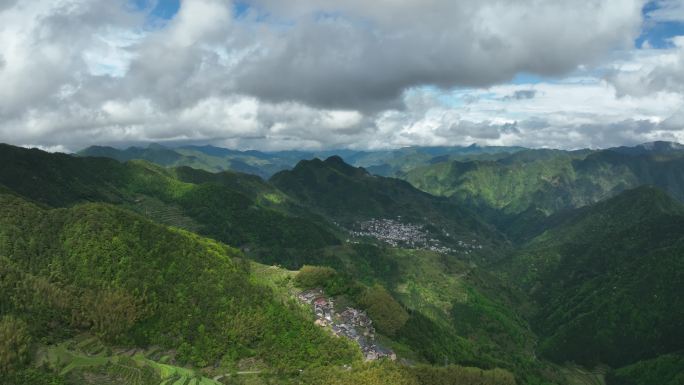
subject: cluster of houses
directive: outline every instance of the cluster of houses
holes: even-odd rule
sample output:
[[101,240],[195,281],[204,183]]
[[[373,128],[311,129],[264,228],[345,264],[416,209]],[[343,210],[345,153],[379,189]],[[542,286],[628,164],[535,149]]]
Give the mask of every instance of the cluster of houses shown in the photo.
[[[458,251],[469,254],[476,250],[484,248],[474,239],[470,241],[466,240],[460,240],[456,241],[457,248],[455,249],[444,245],[437,239],[433,238],[423,225],[419,225],[401,222],[401,216],[396,219],[373,219],[355,224],[355,230],[348,231],[353,238],[346,240],[350,243],[358,243],[354,238],[359,238],[368,237],[376,239],[394,247],[400,247],[416,249],[427,250],[444,254],[452,254]],[[451,236],[446,232],[442,232],[447,237]]]
[[403,247],[429,250],[441,253],[450,253],[455,251],[450,248],[443,245],[436,239],[432,238],[422,225],[418,225],[407,223],[392,219],[370,219],[372,220],[356,223],[356,230],[349,231],[350,235],[354,237],[369,237],[377,239],[394,247]]
[[297,296],[300,301],[312,306],[316,319],[316,325],[330,329],[335,335],[353,340],[358,343],[366,360],[374,360],[382,358],[396,359],[395,353],[378,345],[374,342],[375,338],[375,330],[370,319],[365,312],[352,308],[348,307],[340,313],[336,313],[333,299],[326,297],[321,289],[314,289],[301,292]]

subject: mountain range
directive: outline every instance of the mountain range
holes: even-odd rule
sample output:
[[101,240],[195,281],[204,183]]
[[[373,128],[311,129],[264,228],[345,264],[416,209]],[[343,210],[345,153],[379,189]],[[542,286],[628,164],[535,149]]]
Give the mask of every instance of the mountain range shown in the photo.
[[[684,291],[684,147],[675,143],[657,142],[633,147],[570,151],[505,147],[419,147],[382,151],[278,152],[239,151],[206,146],[128,148],[91,147],[71,156],[0,144],[0,342],[1,379],[7,384],[217,384],[221,383],[386,384],[683,384],[684,318],[682,298]],[[315,325],[312,310],[296,301],[304,275],[313,271],[321,275],[313,281],[339,306],[366,310],[377,328],[377,342],[396,353],[397,360],[363,361],[359,345]]]

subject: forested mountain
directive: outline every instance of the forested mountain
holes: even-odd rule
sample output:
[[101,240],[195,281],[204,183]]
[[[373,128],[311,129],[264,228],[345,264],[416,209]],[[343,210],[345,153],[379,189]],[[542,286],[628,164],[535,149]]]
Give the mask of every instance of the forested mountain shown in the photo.
[[[130,158],[73,156],[0,145],[0,361],[8,384],[292,384],[571,384],[582,383],[679,385],[682,367],[684,215],[680,149],[673,144],[658,144],[598,151],[523,150],[512,148],[401,149],[392,155],[355,152],[304,161],[300,152],[279,154],[298,161],[291,170],[281,170],[269,179],[233,171],[212,172],[188,167],[175,156],[182,150],[154,146],[141,152],[160,156],[147,162],[137,153]],[[340,306],[366,310],[376,326],[379,343],[397,353],[398,360],[363,363],[358,345],[314,325],[311,310],[295,300],[304,288],[320,288]],[[420,190],[403,180],[375,175],[345,161],[372,162],[397,158],[396,170],[410,169],[413,156],[418,167],[404,174],[410,179],[424,172],[424,180],[437,180],[440,197]],[[236,154],[268,159],[272,154],[205,147],[185,148],[219,158]],[[459,181],[453,190],[444,180]],[[164,156],[173,167],[162,167]]]
[[[318,263],[336,267],[350,283],[357,277],[362,285],[384,284],[411,312],[409,318],[394,335],[398,349],[403,349],[413,359],[422,362],[440,362],[447,358],[450,362],[491,367],[497,364],[520,371],[519,362],[497,353],[497,342],[487,333],[482,335],[491,345],[469,343],[466,333],[455,329],[448,311],[454,298],[449,296],[462,292],[467,286],[472,293],[478,293],[475,283],[455,281],[442,271],[444,262],[434,253],[423,251],[427,271],[416,274],[411,273],[411,256],[422,256],[411,251],[404,252],[371,243],[343,245],[337,234],[341,230],[318,214],[318,206],[307,210],[296,197],[291,197],[257,177],[229,172],[214,174],[188,168],[165,169],[142,161],[119,162],[102,158],[80,158],[6,146],[0,152],[4,167],[0,171],[0,182],[7,190],[49,207],[79,207],[85,202],[104,202],[116,205],[120,209],[132,210],[158,222],[199,232],[229,244],[249,248],[252,257],[297,267],[305,263]],[[525,322],[506,309],[502,299],[487,299],[486,307],[473,303],[474,315],[484,311],[510,318],[515,338],[520,339],[527,329]],[[427,274],[439,281],[452,281],[450,292],[440,293],[443,284],[434,286]],[[415,290],[440,296],[426,301],[416,297]],[[514,352],[529,350],[527,343],[518,346],[508,341],[509,349]],[[414,194],[429,197],[401,181],[395,181]],[[469,268],[458,264],[449,269],[463,275]],[[121,226],[116,226],[108,235],[117,234]],[[93,222],[107,222],[108,218],[94,218]],[[55,229],[38,229],[55,234]],[[143,347],[152,342],[142,340]],[[343,296],[356,293],[343,291]],[[206,292],[208,299],[214,295]]]
[[560,214],[555,223],[527,244],[500,268],[510,280],[526,289],[539,306],[532,323],[541,336],[540,353],[558,362],[571,361],[591,366],[602,363],[617,367],[684,349],[684,265],[684,206],[657,189],[649,187],[640,187],[620,194],[596,205]]
[[236,249],[188,233],[154,224],[135,214],[104,204],[84,204],[65,209],[43,209],[20,198],[4,194],[0,198],[0,241],[3,326],[20,329],[27,339],[50,343],[60,342],[86,331],[116,345],[143,346],[157,345],[166,350],[174,349],[178,363],[190,363],[200,367],[212,365],[227,356],[235,358],[255,356],[274,367],[290,370],[328,363],[350,363],[356,358],[354,349],[341,340],[330,337],[317,328],[298,310],[280,302],[267,287],[255,284],[250,278],[249,265]]
[[547,214],[568,208],[580,207],[611,197],[624,190],[644,185],[655,185],[680,200],[684,200],[684,154],[676,145],[661,142],[632,148],[620,148],[597,151],[565,151],[533,150],[523,151],[494,161],[448,161],[413,169],[401,176],[419,189],[437,195],[449,197],[457,201],[468,202],[484,209],[494,209],[509,214],[517,214],[530,209],[538,209]]
[[30,199],[55,207],[69,206],[77,203],[93,201],[117,204],[136,211],[164,224],[182,227],[236,246],[296,253],[339,243],[331,227],[303,208],[292,209],[288,198],[255,176],[230,172],[212,174],[188,168],[166,169],[146,162],[136,161],[123,163],[103,158],[79,158],[61,154],[52,154],[2,145],[0,156],[3,166],[0,170],[0,183]]
[[357,168],[345,163],[340,157],[334,156],[323,160],[315,159],[308,161],[300,161],[292,171],[281,171],[270,179],[271,183],[293,198],[350,228],[363,221],[381,218],[399,218],[402,222],[425,226],[430,235],[441,240],[448,245],[452,245],[460,240],[466,240],[489,246],[504,247],[503,240],[493,228],[480,220],[477,215],[465,207],[425,193],[401,180],[372,175],[362,168]]

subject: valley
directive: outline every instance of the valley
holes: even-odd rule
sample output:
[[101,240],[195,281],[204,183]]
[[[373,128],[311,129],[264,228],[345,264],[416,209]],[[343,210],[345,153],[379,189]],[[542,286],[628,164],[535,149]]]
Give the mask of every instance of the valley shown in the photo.
[[[499,148],[412,149],[393,153],[394,177],[376,175],[337,156],[299,160],[294,154],[268,155],[292,161],[265,180],[266,173],[247,174],[225,162],[225,169],[193,168],[170,153],[210,152],[212,157],[247,155],[208,147],[189,149],[151,148],[163,158],[148,156],[146,151],[128,151],[126,159],[109,150],[86,151],[74,156],[0,144],[0,335],[7,336],[0,357],[8,384],[319,384],[521,384],[678,385],[682,379],[684,264],[684,168],[678,167],[684,156],[679,147],[660,145],[638,148],[572,152]],[[360,163],[390,161],[387,154],[342,154]]]
[[684,0],[373,0],[0,0],[0,385],[684,385]]

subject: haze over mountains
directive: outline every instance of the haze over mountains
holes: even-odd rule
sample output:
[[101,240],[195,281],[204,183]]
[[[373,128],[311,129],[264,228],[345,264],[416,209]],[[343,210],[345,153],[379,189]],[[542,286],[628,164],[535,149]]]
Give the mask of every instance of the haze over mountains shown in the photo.
[[188,166],[213,172],[227,170],[237,171],[255,174],[267,178],[279,171],[292,168],[301,160],[307,160],[316,157],[324,159],[334,155],[342,157],[346,162],[355,166],[365,167],[377,174],[386,175],[412,167],[423,162],[429,162],[440,156],[458,156],[465,159],[475,155],[505,152],[511,153],[522,150],[522,147],[480,147],[476,145],[465,147],[411,147],[393,150],[369,151],[339,150],[313,151],[287,151],[263,152],[254,150],[240,151],[207,145],[201,146],[191,146],[169,147],[157,144],[150,144],[145,147],[130,147],[123,149],[101,146],[92,146],[76,152],[82,156],[102,156],[124,161],[134,159],[143,159],[165,166]]

